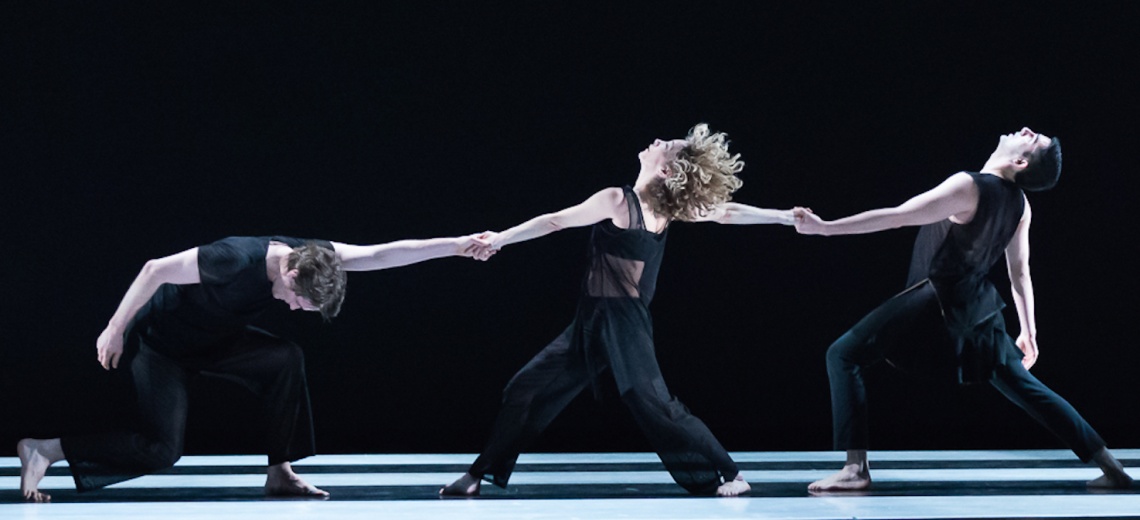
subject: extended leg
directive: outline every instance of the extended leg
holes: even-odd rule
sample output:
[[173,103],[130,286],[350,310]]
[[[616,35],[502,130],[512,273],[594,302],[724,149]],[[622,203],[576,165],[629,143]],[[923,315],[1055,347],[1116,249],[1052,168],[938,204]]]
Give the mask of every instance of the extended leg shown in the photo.
[[750,487],[727,452],[704,423],[698,418],[692,415],[682,403],[669,393],[663,381],[651,388],[636,388],[622,394],[622,400],[627,405],[640,428],[649,440],[675,481],[691,493],[698,494],[716,493],[721,496],[735,496],[748,492]]
[[478,495],[480,478],[486,478],[499,487],[505,487],[513,470],[519,453],[536,438],[565,407],[589,382],[585,361],[580,353],[570,350],[573,330],[568,328],[521,369],[504,389],[502,406],[486,447],[464,476],[439,491],[444,495]]
[[609,319],[613,320],[613,326],[606,329],[609,336],[602,336],[601,344],[606,350],[622,400],[676,482],[690,492],[696,494],[716,493],[722,496],[735,496],[747,492],[750,487],[740,474],[736,464],[705,424],[691,413],[668,389],[658,364],[649,326],[637,326],[639,320],[645,319],[641,307],[611,308]]
[[1106,448],[1104,442],[1096,432],[1067,401],[1047,387],[1031,374],[1017,360],[1009,360],[998,365],[992,385],[1012,402],[1024,410],[1032,417],[1059,438],[1085,462],[1094,461],[1104,472],[1104,476],[1089,482],[1089,486],[1123,488],[1131,486],[1132,480],[1124,471],[1122,466]]

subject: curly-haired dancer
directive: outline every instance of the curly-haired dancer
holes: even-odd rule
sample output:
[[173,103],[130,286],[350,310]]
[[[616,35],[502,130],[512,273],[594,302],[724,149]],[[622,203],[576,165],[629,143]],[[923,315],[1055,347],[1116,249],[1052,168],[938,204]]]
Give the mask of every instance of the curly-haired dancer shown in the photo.
[[622,399],[676,481],[690,492],[734,496],[750,490],[732,459],[706,426],[668,391],[656,360],[649,309],[664,249],[667,227],[674,220],[743,224],[794,223],[792,212],[762,209],[727,202],[742,183],[736,176],[745,164],[728,151],[724,133],[710,133],[706,124],[694,126],[686,139],[656,141],[639,154],[641,170],[633,187],[603,189],[576,206],[535,218],[488,238],[492,250],[568,228],[593,225],[590,243],[590,265],[583,282],[574,322],[515,375],[504,391],[502,407],[485,450],[463,476],[439,491],[444,495],[477,496],[482,478],[500,487],[507,485],[518,455],[549,424],[574,397],[601,377],[613,377]]
[[[833,343],[826,354],[831,390],[835,449],[847,451],[847,463],[838,473],[810,484],[810,491],[855,490],[869,487],[867,398],[863,380],[863,369],[885,358],[897,366],[965,383],[987,382],[1067,444],[1083,462],[1094,461],[1105,473],[1088,484],[1093,487],[1129,487],[1132,481],[1118,460],[1106,449],[1104,441],[1070,404],[1028,372],[1038,356],[1033,289],[1029,268],[1029,230],[1032,212],[1023,190],[1035,191],[1053,188],[1061,173],[1060,141],[1026,128],[1003,136],[980,172],[956,172],[938,186],[893,208],[876,209],[833,221],[824,221],[807,209],[795,208],[798,232],[806,234],[834,235],[868,233],[906,226],[921,226],[913,251],[908,289],[879,306]],[[1014,342],[1007,334],[1002,313],[1004,302],[986,275],[1004,252],[1021,332]]]
[[[182,454],[190,377],[201,374],[233,380],[258,395],[265,425],[268,466],[265,494],[327,497],[327,493],[308,484],[292,471],[291,462],[316,453],[302,351],[297,345],[249,325],[252,320],[279,300],[288,304],[291,310],[319,311],[326,320],[338,314],[346,290],[346,271],[367,271],[391,268],[452,255],[486,257],[485,244],[473,236],[402,241],[364,246],[281,237],[232,237],[147,262],[128,290],[97,343],[98,362],[109,371],[125,360],[137,393],[138,425],[134,429],[45,440],[23,439],[16,445],[21,462],[21,490],[26,501],[47,502],[51,497],[37,489],[49,465],[66,458],[79,491],[92,490],[172,466]],[[131,347],[124,358],[124,341]]]

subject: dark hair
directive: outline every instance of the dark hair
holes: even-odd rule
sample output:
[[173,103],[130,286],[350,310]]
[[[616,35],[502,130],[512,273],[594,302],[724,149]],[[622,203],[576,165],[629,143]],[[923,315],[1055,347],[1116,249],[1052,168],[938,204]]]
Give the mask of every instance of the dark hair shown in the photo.
[[1061,173],[1062,157],[1060,139],[1054,137],[1050,146],[1039,151],[1029,158],[1028,165],[1015,175],[1015,183],[1023,189],[1029,191],[1041,191],[1051,189],[1058,181]]
[[346,286],[346,274],[343,270],[340,261],[334,252],[311,242],[294,249],[287,257],[287,268],[291,270],[296,269],[298,273],[294,283],[294,290],[297,295],[305,298],[318,307],[323,318],[327,321],[338,314],[345,296]]

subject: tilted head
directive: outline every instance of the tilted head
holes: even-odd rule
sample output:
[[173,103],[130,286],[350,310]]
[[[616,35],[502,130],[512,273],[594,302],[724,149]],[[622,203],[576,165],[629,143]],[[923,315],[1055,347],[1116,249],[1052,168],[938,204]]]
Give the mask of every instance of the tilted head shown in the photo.
[[1026,127],[1015,133],[1004,135],[999,138],[999,143],[992,156],[990,162],[997,162],[997,166],[1012,175],[1012,180],[1020,187],[1028,191],[1039,191],[1051,189],[1058,181],[1061,173],[1062,159],[1060,139],[1037,133]]
[[1061,174],[1062,164],[1062,156],[1060,138],[1053,137],[1050,144],[1034,153],[1030,159],[1028,165],[1015,176],[1015,181],[1019,186],[1028,191],[1041,191],[1050,189],[1056,185]]
[[288,283],[287,287],[299,298],[303,298],[305,303],[321,313],[322,317],[327,321],[338,314],[344,299],[346,290],[346,274],[343,270],[340,261],[334,252],[310,242],[291,251],[287,256],[286,265]]
[[650,199],[646,201],[655,213],[677,220],[690,220],[708,213],[714,208],[731,200],[731,194],[742,186],[742,182],[736,175],[745,167],[738,154],[729,154],[726,133],[710,133],[707,124],[701,123],[691,129],[686,138],[669,141],[656,141],[639,155],[643,171],[651,171],[657,177],[646,186]]

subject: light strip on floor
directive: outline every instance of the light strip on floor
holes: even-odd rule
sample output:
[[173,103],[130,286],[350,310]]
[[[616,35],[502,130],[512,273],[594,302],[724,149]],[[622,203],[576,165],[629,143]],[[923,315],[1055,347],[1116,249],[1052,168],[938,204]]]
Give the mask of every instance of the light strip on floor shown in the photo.
[[[1052,460],[1069,461],[1076,460],[1076,456],[1069,450],[959,450],[955,451],[873,451],[869,454],[871,461],[997,461]],[[313,466],[399,465],[470,464],[477,454],[330,454],[310,457],[297,462],[296,467]],[[651,463],[660,462],[655,453],[648,452],[629,453],[525,453],[520,456],[518,464],[562,464]],[[845,460],[843,452],[828,451],[824,452],[731,452],[733,459],[740,463],[763,462],[832,462]],[[185,456],[175,466],[261,466],[267,463],[265,455],[226,455],[222,456]],[[1140,449],[1120,449],[1112,451],[1119,459],[1140,459]],[[19,468],[19,460],[15,457],[0,457],[0,468]],[[65,467],[67,462],[60,462],[57,467]]]
[[[1082,482],[1098,477],[1101,473],[1096,467],[1083,468],[1003,468],[981,469],[929,469],[913,470],[893,469],[876,470],[871,474],[876,482],[1014,482],[1067,481]],[[511,485],[603,485],[670,484],[674,482],[666,471],[592,471],[588,472],[518,472],[511,478]],[[414,473],[318,473],[306,474],[300,472],[306,480],[315,486],[443,486],[458,477],[459,473],[426,472]],[[266,476],[259,474],[210,474],[206,475],[149,475],[117,484],[111,487],[122,488],[246,488],[263,486]],[[789,471],[743,471],[746,479],[752,484],[800,482],[805,484],[830,475],[834,470],[793,470]],[[74,485],[72,479],[66,476],[49,476],[41,482],[41,489],[71,489]],[[0,489],[18,489],[19,476],[0,477]],[[1129,472],[1136,478],[1140,478],[1140,468]]]
[[732,520],[765,519],[805,520],[842,518],[878,519],[933,518],[1118,517],[1137,514],[1140,509],[1140,495],[1061,496],[859,497],[754,498],[698,499],[691,498],[554,500],[548,499],[369,501],[247,501],[164,503],[0,504],[0,517],[7,519],[26,518],[40,520],[85,518],[89,519],[246,520],[253,518],[335,518],[339,520],[421,520],[427,518],[462,518],[470,520],[549,520],[571,518],[645,520],[680,520],[703,519]]

